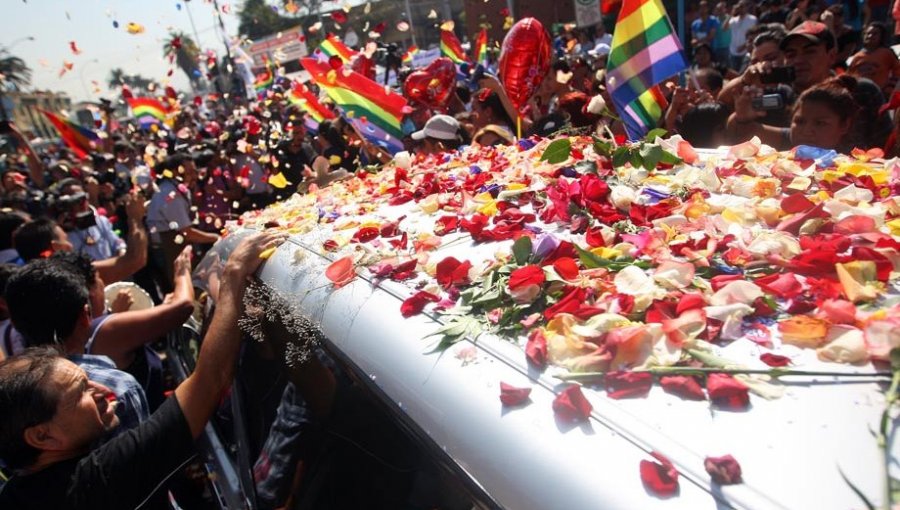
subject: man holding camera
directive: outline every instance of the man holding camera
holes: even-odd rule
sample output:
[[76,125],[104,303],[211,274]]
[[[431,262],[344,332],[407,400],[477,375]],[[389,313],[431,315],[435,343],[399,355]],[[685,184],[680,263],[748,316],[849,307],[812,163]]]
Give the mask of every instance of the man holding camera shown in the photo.
[[69,179],[59,183],[59,195],[53,203],[53,211],[58,223],[64,230],[75,252],[85,254],[94,261],[106,259],[124,254],[127,245],[113,230],[111,222],[104,216],[97,214],[88,202],[87,194],[76,180]]

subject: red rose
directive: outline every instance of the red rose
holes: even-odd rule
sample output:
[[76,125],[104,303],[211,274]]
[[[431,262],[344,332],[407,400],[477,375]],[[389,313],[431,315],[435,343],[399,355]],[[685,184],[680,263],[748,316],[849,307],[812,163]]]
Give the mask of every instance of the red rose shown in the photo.
[[663,497],[668,497],[676,494],[679,488],[678,481],[678,473],[671,461],[668,458],[657,452],[651,452],[651,455],[660,462],[654,462],[647,460],[640,461],[640,473],[641,479],[645,487],[656,496]]
[[649,372],[640,372],[617,371],[607,373],[604,378],[607,394],[611,398],[615,399],[639,397],[643,397],[647,395],[652,387],[653,377]]
[[433,294],[423,291],[418,291],[417,293],[404,301],[401,305],[401,313],[404,318],[407,318],[421,313],[426,305],[430,302],[439,302],[439,297]]
[[688,400],[705,400],[706,398],[703,389],[694,377],[686,376],[665,376],[660,379],[660,386],[667,392]]
[[538,329],[533,329],[529,335],[525,350],[527,360],[534,366],[542,369],[546,367],[548,356],[548,348],[546,339],[543,334],[542,330]]
[[582,421],[588,419],[592,410],[591,404],[587,401],[578,385],[571,385],[562,391],[553,401],[552,407],[557,416],[564,421],[570,422],[575,421]]
[[737,409],[747,407],[749,403],[748,387],[730,375],[713,373],[707,377],[707,389],[710,399],[716,404],[725,407]]
[[528,399],[532,388],[518,388],[501,381],[500,386],[501,391],[500,396],[501,402],[506,406],[515,406],[521,404]]
[[740,464],[730,455],[726,455],[721,457],[707,457],[704,461],[704,466],[707,472],[715,483],[722,485],[738,484],[742,482],[741,476],[742,474]]
[[554,262],[553,266],[559,276],[566,280],[572,280],[578,277],[579,271],[576,261],[570,257],[561,257]]
[[785,356],[775,354],[771,353],[762,353],[759,358],[762,362],[771,367],[783,367],[787,366],[791,364],[791,359]]
[[445,290],[455,285],[468,283],[468,272],[472,265],[469,261],[465,261],[461,262],[453,257],[447,257],[436,265],[436,280]]
[[525,287],[535,285],[542,285],[545,281],[545,276],[542,268],[535,265],[528,265],[512,271],[509,280],[509,289],[513,291],[519,290]]

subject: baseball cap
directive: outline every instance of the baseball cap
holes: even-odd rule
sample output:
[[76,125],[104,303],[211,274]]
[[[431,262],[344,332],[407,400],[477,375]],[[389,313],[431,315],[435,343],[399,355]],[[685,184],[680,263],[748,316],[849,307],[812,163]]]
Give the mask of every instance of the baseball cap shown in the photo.
[[791,39],[797,37],[802,37],[816,44],[824,43],[829,50],[835,47],[835,38],[833,34],[826,25],[820,22],[812,21],[805,21],[793,29],[785,36],[780,45],[780,49],[784,50]]
[[443,140],[452,140],[456,138],[459,127],[458,121],[454,118],[447,115],[440,114],[432,117],[426,122],[424,128],[411,134],[412,140],[421,140],[427,137]]

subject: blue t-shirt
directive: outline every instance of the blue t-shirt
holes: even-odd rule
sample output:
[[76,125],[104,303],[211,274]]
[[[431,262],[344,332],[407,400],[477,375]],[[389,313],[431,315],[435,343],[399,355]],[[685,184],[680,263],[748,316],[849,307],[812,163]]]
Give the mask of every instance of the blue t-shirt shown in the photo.
[[712,30],[716,29],[717,33],[719,29],[719,23],[716,17],[710,16],[705,19],[706,20],[697,19],[692,22],[691,27],[692,35],[694,39],[702,40],[707,38]]

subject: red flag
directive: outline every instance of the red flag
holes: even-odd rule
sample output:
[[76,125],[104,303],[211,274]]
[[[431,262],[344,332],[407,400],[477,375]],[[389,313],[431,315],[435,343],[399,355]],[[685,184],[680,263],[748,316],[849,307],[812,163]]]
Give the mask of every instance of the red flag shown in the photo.
[[48,119],[59,133],[60,137],[73,152],[81,159],[85,159],[90,151],[94,150],[94,143],[100,139],[93,131],[63,119],[47,111],[40,110]]

